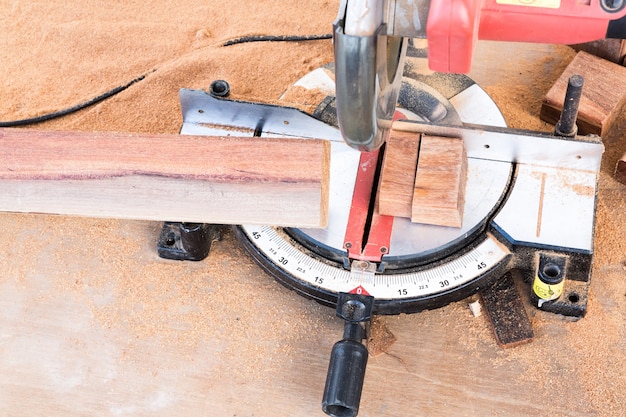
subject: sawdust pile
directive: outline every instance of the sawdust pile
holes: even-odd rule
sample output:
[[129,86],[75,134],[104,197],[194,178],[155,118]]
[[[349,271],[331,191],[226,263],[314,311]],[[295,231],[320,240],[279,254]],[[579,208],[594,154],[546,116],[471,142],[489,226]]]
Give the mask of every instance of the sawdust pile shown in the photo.
[[[312,407],[299,415],[315,415],[318,397],[324,381],[312,375],[325,365],[330,347],[341,335],[342,325],[331,310],[305,300],[276,284],[251,262],[228,231],[205,262],[184,265],[157,259],[153,249],[159,226],[153,223],[2,214],[0,224],[5,241],[5,255],[0,257],[0,289],[22,303],[13,328],[50,324],[40,317],[64,315],[67,304],[85,307],[63,317],[94,339],[61,327],[77,341],[68,352],[86,356],[109,338],[124,349],[112,355],[112,367],[146,367],[146,386],[175,384],[186,375],[194,375],[201,396],[231,381],[234,390],[248,385],[262,400],[264,389],[280,380]],[[0,119],[6,121],[35,116],[72,106],[145,74],[145,79],[112,98],[83,111],[32,128],[163,133],[177,133],[182,123],[177,92],[182,88],[206,89],[215,78],[229,81],[233,98],[276,103],[289,86],[308,72],[332,61],[332,41],[246,43],[224,47],[226,41],[249,35],[302,35],[330,33],[339,0],[177,1],[85,1],[72,5],[60,0],[26,2],[5,2],[0,20],[0,49],[4,52],[0,69]],[[374,326],[372,372],[391,376],[384,390],[372,388],[363,398],[381,406],[373,415],[410,415],[417,402],[404,404],[405,393],[391,387],[412,378],[438,378],[440,370],[482,372],[470,363],[492,368],[494,377],[514,375],[497,383],[527,390],[549,411],[553,399],[564,413],[578,409],[581,415],[618,416],[626,409],[626,312],[626,190],[611,178],[612,169],[626,147],[621,133],[626,129],[626,114],[605,140],[607,150],[600,180],[595,263],[588,316],[574,323],[530,309],[537,336],[532,344],[505,351],[496,348],[484,317],[474,319],[463,303],[421,314],[378,319]],[[544,49],[527,49],[523,61],[521,54],[508,61],[489,48],[479,50],[477,59],[492,60],[500,66],[476,71],[473,76],[497,102],[511,127],[544,130],[553,129],[538,118],[541,99],[574,54],[568,47],[555,47],[547,57]],[[220,416],[243,407],[252,415],[271,415],[272,411],[230,404],[220,405],[217,397],[212,405]],[[212,381],[194,373],[204,360],[215,365]],[[118,396],[101,393],[112,388],[104,383],[98,394],[115,402]],[[79,415],[81,409],[65,405],[65,415]],[[453,380],[438,387],[438,395],[452,388]],[[5,376],[16,371],[0,360]],[[9,411],[22,410],[17,402],[7,402]],[[4,321],[13,300],[3,303]],[[124,393],[124,378],[113,387]],[[420,403],[428,416],[430,400]],[[13,357],[4,346],[3,357]],[[509,397],[502,393],[502,408]],[[422,384],[436,387],[432,379]],[[295,92],[287,101],[299,99]]]
[[[178,91],[182,88],[207,89],[214,79],[224,79],[230,83],[233,98],[261,101],[275,101],[289,85],[308,72],[332,60],[331,41],[243,43],[226,47],[221,46],[229,40],[254,35],[306,35],[330,33],[337,6],[337,1],[298,2],[291,0],[280,2],[280,7],[271,1],[221,1],[200,2],[186,0],[181,2],[139,1],[114,2],[104,8],[100,1],[89,0],[73,8],[60,1],[13,2],[0,17],[3,28],[0,47],[4,52],[1,70],[3,101],[0,111],[0,120],[14,120],[43,114],[72,106],[126,83],[141,75],[146,75],[146,79],[98,106],[68,117],[34,127],[38,128],[167,133],[177,133],[182,121],[179,111]],[[242,10],[248,18],[237,17]]]

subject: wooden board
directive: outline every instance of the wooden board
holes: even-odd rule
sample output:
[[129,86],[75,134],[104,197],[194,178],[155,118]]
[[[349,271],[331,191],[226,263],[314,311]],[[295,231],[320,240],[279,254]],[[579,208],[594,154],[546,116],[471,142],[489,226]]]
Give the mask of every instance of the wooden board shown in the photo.
[[559,120],[569,76],[576,74],[582,75],[585,80],[578,115],[578,133],[582,135],[591,134],[605,136],[626,102],[626,68],[616,64],[581,51],[574,58],[544,98],[541,109],[540,117],[545,121],[554,124]]
[[329,143],[319,140],[213,137],[144,134],[138,135],[103,133],[43,131],[7,129],[0,131],[0,211],[49,213],[85,216],[230,224],[261,224],[306,227],[324,227],[327,219],[329,168]]
[[504,348],[511,348],[523,344],[531,342],[534,336],[533,330],[512,274],[509,272],[487,288],[481,293],[481,297],[494,332],[497,343]]
[[385,146],[385,154],[380,179],[378,195],[378,205],[380,214],[394,216],[410,218],[412,213],[413,194],[420,142],[420,134],[392,130]]
[[[230,232],[213,245],[212,253],[201,263],[166,261],[155,257],[154,241],[160,225],[152,222],[1,213],[0,228],[12,257],[1,257],[0,302],[2,333],[0,413],[7,416],[39,415],[66,416],[127,416],[154,417],[247,416],[270,417],[279,415],[323,417],[321,401],[331,348],[342,336],[343,324],[334,311],[282,287],[252,262]],[[544,417],[546,402],[557,416],[599,417],[587,400],[576,371],[566,366],[571,358],[589,355],[588,345],[580,341],[585,322],[578,323],[570,337],[557,317],[535,318],[535,326],[542,326],[536,341],[525,348],[503,350],[496,345],[485,315],[474,319],[465,303],[459,302],[442,309],[415,314],[379,318],[377,326],[384,326],[397,341],[369,360],[359,416],[401,417],[426,416],[471,416]],[[601,360],[593,363],[604,372]]]
[[413,194],[411,218],[412,222],[454,227],[462,227],[465,189],[467,177],[467,157],[463,140],[456,138],[450,138],[422,135]]

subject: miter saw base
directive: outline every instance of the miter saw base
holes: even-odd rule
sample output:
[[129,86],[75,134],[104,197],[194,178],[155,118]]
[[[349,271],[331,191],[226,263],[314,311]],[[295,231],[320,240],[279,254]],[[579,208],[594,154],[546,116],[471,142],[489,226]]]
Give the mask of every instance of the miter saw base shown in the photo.
[[[183,121],[182,134],[221,136],[297,137],[327,139],[331,144],[328,225],[325,229],[284,228],[259,225],[236,225],[234,233],[254,260],[280,283],[306,297],[336,308],[336,315],[345,321],[343,337],[332,349],[322,403],[324,412],[334,417],[357,416],[368,357],[367,341],[371,315],[410,313],[436,308],[480,292],[499,344],[507,348],[533,339],[532,327],[521,298],[510,271],[521,270],[528,284],[530,299],[540,309],[579,318],[585,314],[591,268],[598,170],[603,149],[598,137],[563,139],[539,132],[507,130],[502,115],[488,95],[468,77],[456,75],[423,74],[423,57],[410,51],[398,100],[402,121],[393,124],[412,132],[462,138],[468,155],[468,172],[462,228],[454,228],[412,223],[409,219],[379,215],[376,202],[377,179],[383,151],[360,152],[346,146],[336,126],[333,67],[319,68],[298,81],[282,97],[283,106],[228,100],[202,91],[184,90],[180,92]],[[165,223],[158,250],[162,256],[177,259],[200,259],[207,254],[217,226],[176,223]],[[293,108],[294,103],[311,113]]]
[[[180,133],[200,135],[247,135],[254,131],[256,136],[313,137],[331,140],[331,174],[328,228],[322,229],[289,229],[252,225],[236,227],[236,234],[253,258],[270,274],[283,284],[305,296],[331,306],[336,305],[338,294],[354,292],[370,294],[374,297],[373,313],[378,314],[410,313],[439,307],[464,298],[484,288],[511,269],[520,269],[531,283],[537,274],[542,256],[563,259],[564,293],[556,300],[539,300],[536,305],[547,311],[579,317],[585,314],[592,253],[586,232],[594,228],[595,194],[579,190],[595,190],[595,172],[554,168],[472,155],[470,142],[465,214],[461,229],[417,224],[403,218],[393,218],[389,249],[375,265],[373,272],[355,274],[343,245],[361,153],[346,146],[335,126],[333,68],[329,66],[314,71],[301,79],[285,92],[281,100],[290,106],[279,106],[220,99],[201,91],[181,90],[181,100],[184,123]],[[410,49],[398,105],[407,119],[450,126],[473,124],[505,126],[503,117],[488,95],[468,77],[460,75],[424,74],[421,53]],[[566,223],[576,217],[580,233],[572,232]],[[540,207],[541,216],[525,208],[531,204]],[[566,206],[583,208],[580,212],[572,213],[562,209]],[[314,117],[294,108],[295,103],[308,110]],[[486,144],[484,148],[498,149],[499,143]],[[544,138],[530,132],[527,140]],[[526,229],[538,229],[533,236],[527,235]],[[557,146],[570,146],[566,140]],[[572,146],[583,146],[573,141]]]

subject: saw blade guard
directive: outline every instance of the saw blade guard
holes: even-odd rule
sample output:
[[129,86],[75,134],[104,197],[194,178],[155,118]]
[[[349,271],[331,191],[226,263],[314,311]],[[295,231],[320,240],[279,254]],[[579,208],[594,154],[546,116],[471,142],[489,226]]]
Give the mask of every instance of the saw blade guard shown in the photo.
[[339,15],[334,25],[334,42],[336,97],[338,124],[345,142],[351,147],[364,152],[370,152],[379,148],[384,142],[389,133],[401,84],[407,45],[407,39],[400,37],[386,35],[386,27],[382,22],[382,12],[383,2],[372,1],[366,13],[361,10],[354,10],[349,2],[342,2]]

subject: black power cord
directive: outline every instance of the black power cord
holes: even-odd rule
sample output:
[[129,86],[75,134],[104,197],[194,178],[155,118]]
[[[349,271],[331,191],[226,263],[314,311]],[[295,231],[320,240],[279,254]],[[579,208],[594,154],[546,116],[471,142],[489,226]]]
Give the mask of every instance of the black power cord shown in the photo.
[[[146,78],[148,72],[132,80],[126,84],[112,89],[96,97],[65,109],[34,117],[11,121],[0,121],[0,128],[16,127],[40,123],[46,121],[65,116],[76,112],[91,106],[111,97],[125,90],[134,84]],[[332,39],[332,34],[319,34],[315,35],[263,35],[245,36],[229,40],[222,44],[222,46],[230,46],[244,43],[255,42],[299,42]]]
[[0,122],[0,128],[12,127],[16,127],[39,123],[64,116],[68,115],[98,103],[119,93],[125,90],[134,84],[144,79],[148,74],[143,74],[124,85],[116,87],[96,97],[68,108],[50,113],[35,117],[11,121]]
[[229,46],[251,42],[291,42],[310,41],[332,39],[332,34],[318,34],[316,35],[276,35],[278,36],[270,35],[262,35],[246,36],[229,40],[223,43],[222,46]]

